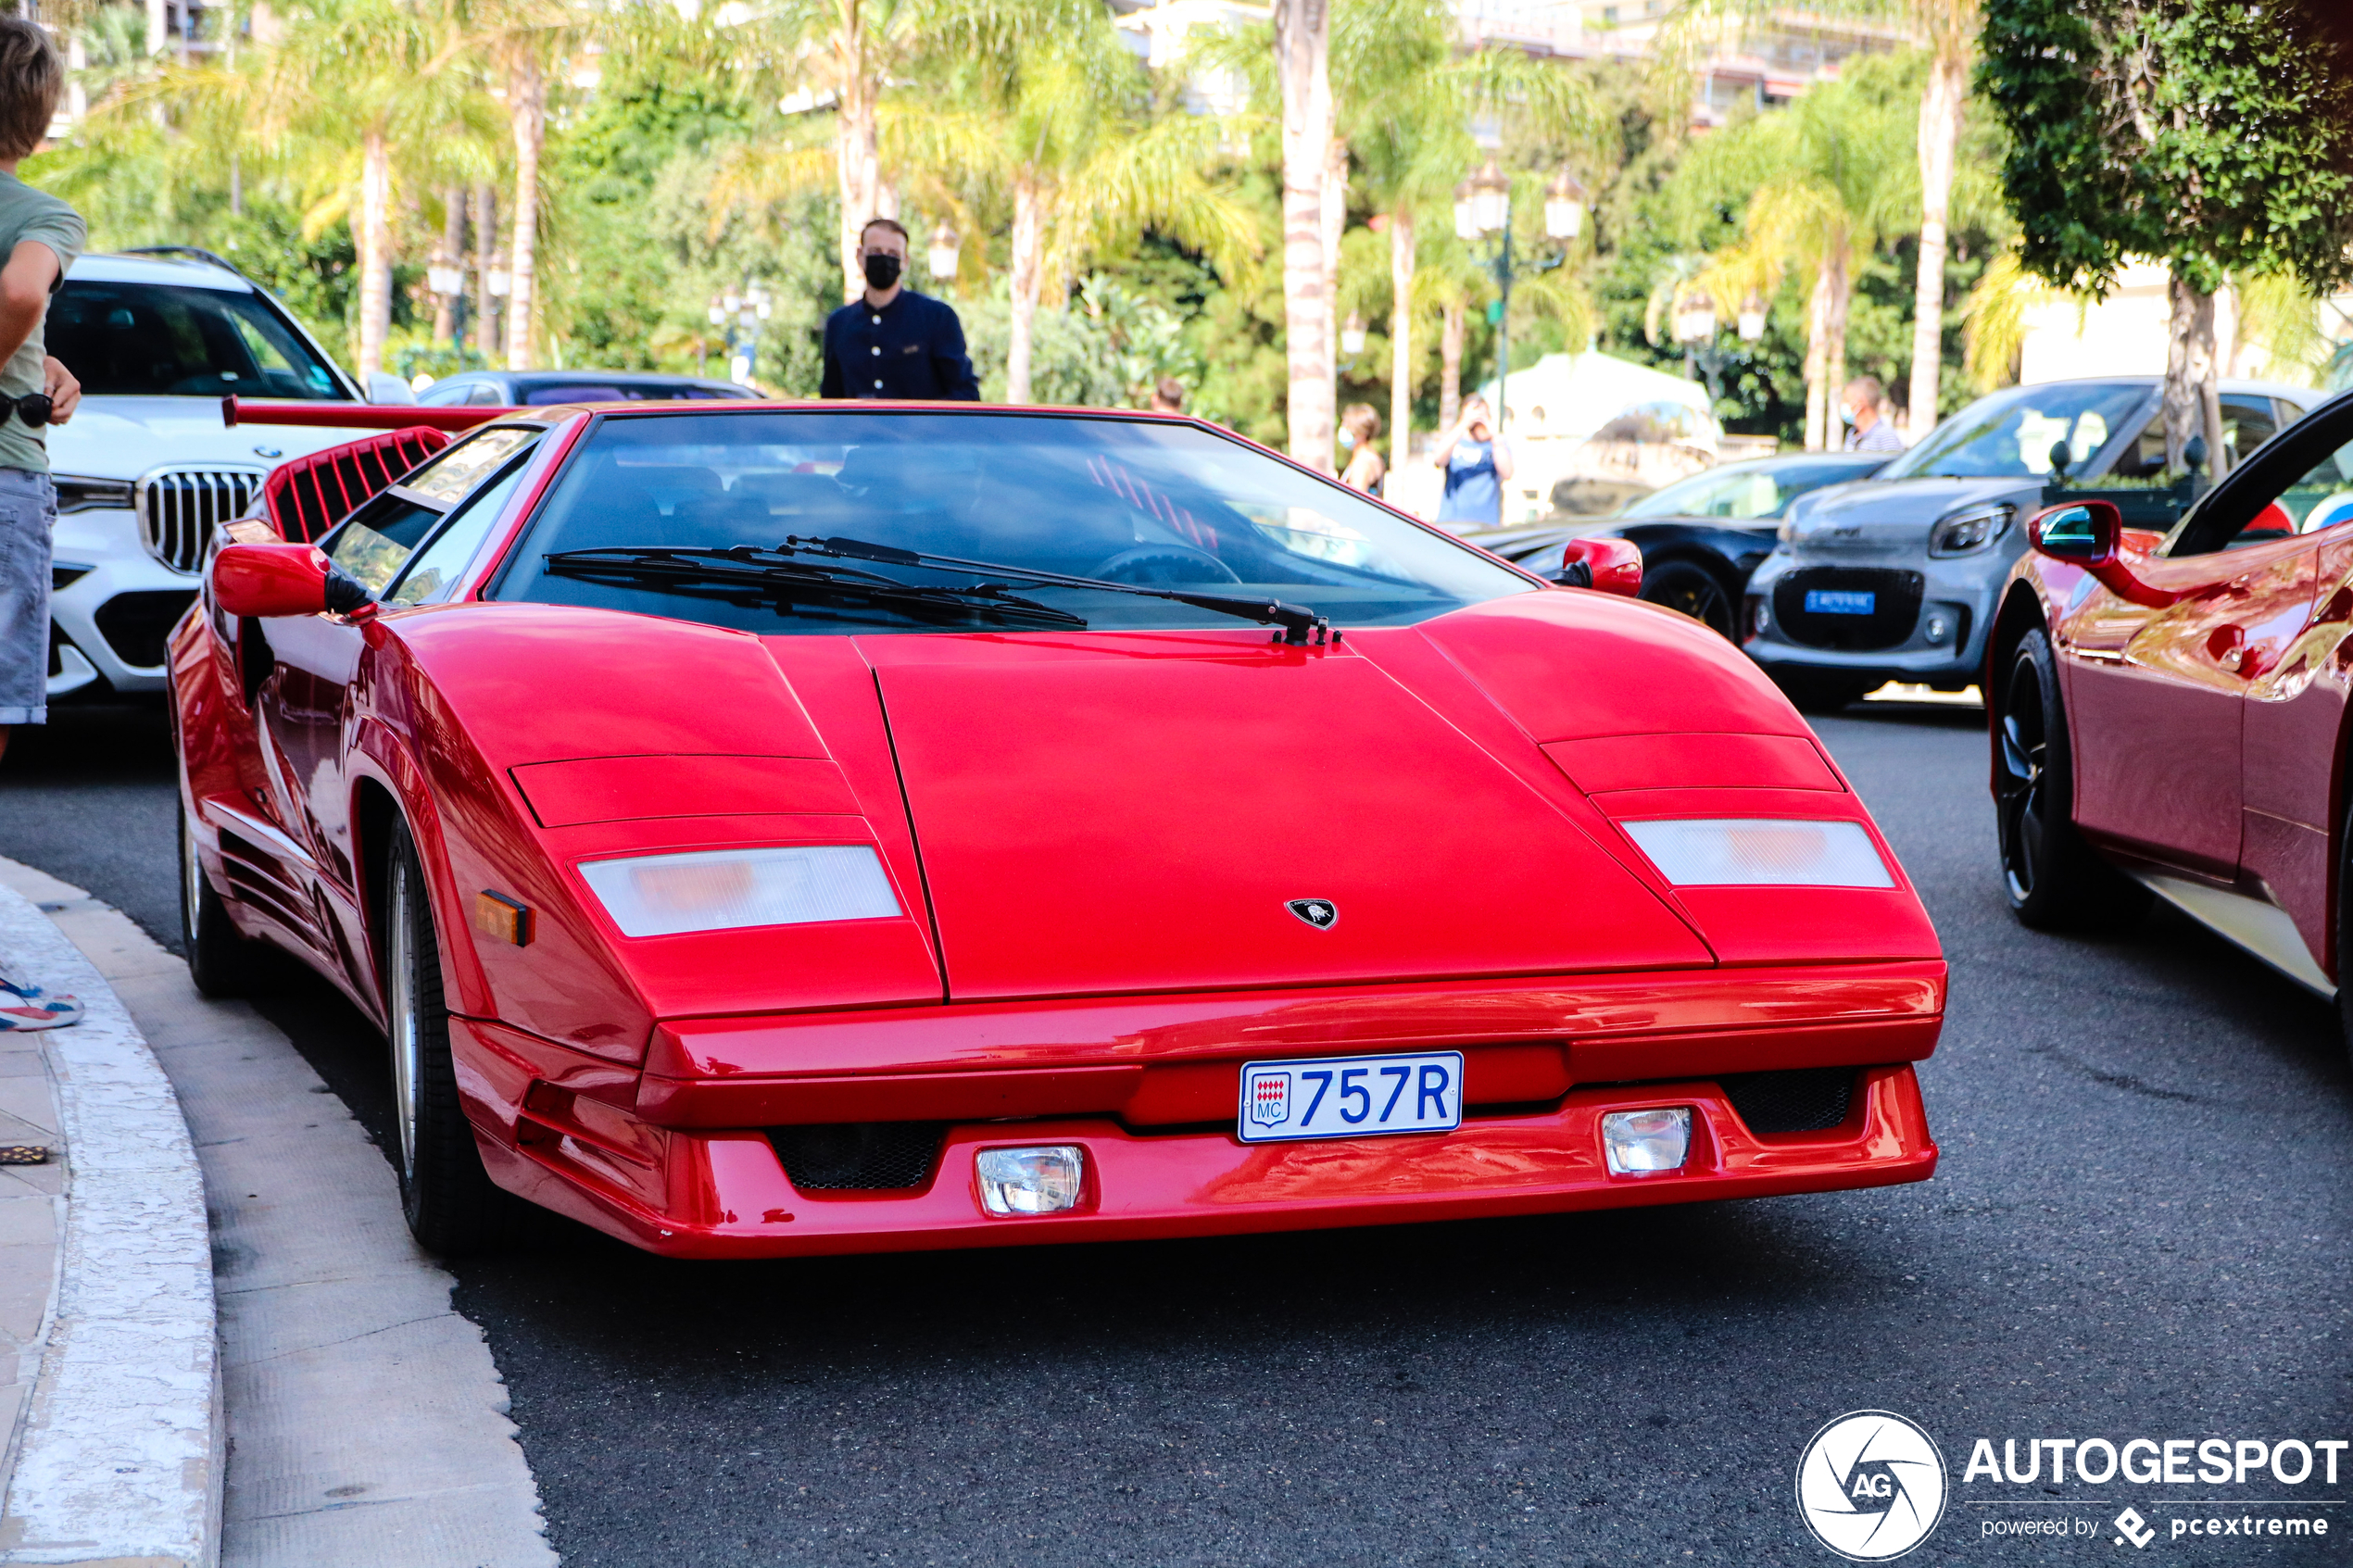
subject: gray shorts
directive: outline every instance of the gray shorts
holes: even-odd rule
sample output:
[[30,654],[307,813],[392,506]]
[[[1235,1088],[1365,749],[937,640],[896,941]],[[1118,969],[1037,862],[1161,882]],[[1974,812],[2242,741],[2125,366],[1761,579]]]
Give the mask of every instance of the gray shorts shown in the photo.
[[45,722],[51,574],[51,534],[56,517],[54,486],[48,474],[0,467],[0,725]]

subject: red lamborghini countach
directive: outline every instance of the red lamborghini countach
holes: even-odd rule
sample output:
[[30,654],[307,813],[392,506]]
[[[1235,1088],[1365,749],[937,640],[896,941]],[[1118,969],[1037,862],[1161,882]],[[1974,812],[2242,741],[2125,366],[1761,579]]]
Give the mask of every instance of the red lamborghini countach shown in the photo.
[[[500,1246],[526,1199],[662,1254],[717,1258],[1247,1232],[1793,1193],[1923,1180],[1936,1161],[1912,1066],[1938,1038],[1946,968],[1916,893],[1849,785],[1772,684],[1705,626],[1626,596],[1541,581],[1225,432],[1188,420],[1038,409],[709,403],[515,410],[460,436],[396,432],[323,453],[269,489],[267,516],[225,526],[172,649],[189,961],[208,991],[251,984],[256,942],[288,949],[337,985],[389,1037],[401,1189],[417,1236],[442,1250]],[[1637,577],[1602,546],[1579,576],[1623,590]]]
[[2137,915],[2158,895],[2322,996],[2341,995],[2349,936],[2347,694],[2353,687],[2353,394],[2325,403],[2259,446],[2161,535],[2123,528],[2117,507],[2096,498],[2046,508],[2029,522],[2032,549],[2013,571],[1990,646],[1987,680],[2002,867],[2010,904],[2029,926],[2082,925]]

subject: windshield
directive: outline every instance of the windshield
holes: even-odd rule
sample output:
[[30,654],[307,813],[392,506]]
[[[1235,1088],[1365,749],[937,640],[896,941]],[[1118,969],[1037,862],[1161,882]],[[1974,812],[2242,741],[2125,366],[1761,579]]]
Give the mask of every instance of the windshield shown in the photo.
[[[767,633],[987,629],[986,616],[793,594],[778,602],[737,590],[699,595],[675,584],[594,580],[546,571],[547,556],[583,549],[774,547],[788,536],[832,537],[1038,571],[1225,596],[1266,596],[1310,606],[1341,628],[1404,624],[1536,586],[1481,554],[1421,529],[1348,490],[1198,427],[1114,419],[899,412],[607,415],[589,433],[513,554],[495,597],[624,609]],[[1181,603],[1079,588],[1016,584],[1023,595],[1103,629],[1230,627],[1232,619]],[[974,583],[983,572],[891,565],[887,576],[927,586]]]
[[2086,462],[2123,428],[2148,395],[2145,385],[2128,383],[2059,383],[2008,389],[1978,400],[1937,427],[1918,445],[1898,458],[1880,475],[1888,480],[1916,477],[2041,476],[2052,473],[2051,449],[2057,442],[2067,442],[2070,468]]
[[1736,465],[1707,470],[1667,485],[1629,504],[1619,515],[1631,518],[1697,517],[1734,520],[1779,519],[1796,496],[1825,485],[1862,478],[1874,471],[1871,463],[1825,462],[1801,464]]
[[69,279],[48,308],[45,330],[46,349],[76,375],[85,395],[237,395],[307,400],[348,400],[350,395],[324,360],[260,299],[249,293],[201,288]]

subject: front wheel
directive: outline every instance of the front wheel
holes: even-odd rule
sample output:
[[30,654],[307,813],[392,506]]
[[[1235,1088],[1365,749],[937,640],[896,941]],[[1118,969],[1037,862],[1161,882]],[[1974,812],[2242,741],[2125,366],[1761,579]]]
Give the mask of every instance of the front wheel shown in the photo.
[[391,847],[384,909],[385,1007],[396,1127],[395,1160],[406,1220],[419,1243],[437,1254],[468,1255],[505,1251],[515,1245],[529,1214],[528,1206],[490,1181],[462,1108],[452,1062],[436,928],[415,842],[403,823]]
[[1640,591],[1640,598],[1697,620],[1730,641],[1738,642],[1735,627],[1738,596],[1728,589],[1716,573],[1698,562],[1688,560],[1669,560],[1646,569]]
[[2020,640],[2002,680],[1994,729],[1998,841],[2006,896],[2020,922],[2032,929],[2054,930],[2121,925],[2144,915],[2152,898],[2148,891],[2098,859],[2073,823],[2071,748],[2053,652],[2045,633],[2037,628]]

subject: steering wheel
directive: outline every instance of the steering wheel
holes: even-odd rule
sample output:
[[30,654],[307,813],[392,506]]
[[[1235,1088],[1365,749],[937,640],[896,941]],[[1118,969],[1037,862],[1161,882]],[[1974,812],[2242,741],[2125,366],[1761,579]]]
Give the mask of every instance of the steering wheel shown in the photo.
[[1138,545],[1118,552],[1097,564],[1088,575],[1106,580],[1155,587],[1201,583],[1239,583],[1239,575],[1216,557],[1190,546],[1171,543]]

